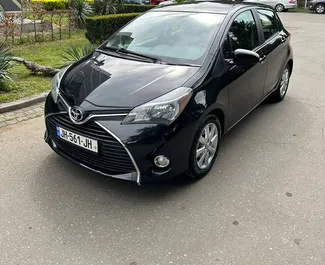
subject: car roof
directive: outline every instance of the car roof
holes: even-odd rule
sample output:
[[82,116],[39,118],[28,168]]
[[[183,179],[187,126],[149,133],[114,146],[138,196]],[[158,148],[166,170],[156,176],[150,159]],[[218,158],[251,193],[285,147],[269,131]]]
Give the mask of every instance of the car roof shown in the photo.
[[230,3],[226,3],[219,1],[197,1],[195,2],[186,3],[178,4],[174,4],[158,6],[158,7],[150,10],[154,12],[157,11],[186,12],[203,13],[210,13],[227,14],[232,11],[235,11],[248,6],[258,6],[266,8],[270,8],[270,6],[257,4],[243,3],[238,3],[234,2]]

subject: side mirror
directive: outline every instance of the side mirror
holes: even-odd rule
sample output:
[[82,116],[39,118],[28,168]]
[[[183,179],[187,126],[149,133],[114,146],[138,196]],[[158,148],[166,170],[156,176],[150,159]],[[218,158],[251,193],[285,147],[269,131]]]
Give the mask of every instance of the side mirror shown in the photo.
[[243,49],[236,49],[234,52],[234,62],[235,64],[244,65],[253,65],[259,62],[260,61],[260,57],[258,53],[249,50]]

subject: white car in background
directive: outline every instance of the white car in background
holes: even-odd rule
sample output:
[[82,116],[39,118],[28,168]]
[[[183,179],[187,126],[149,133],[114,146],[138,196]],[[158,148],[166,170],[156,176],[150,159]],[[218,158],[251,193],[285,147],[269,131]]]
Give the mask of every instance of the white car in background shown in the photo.
[[[161,6],[173,4],[177,4],[177,1],[175,0],[165,0],[167,1],[163,1],[159,3],[159,6]],[[218,0],[185,0],[182,2],[206,2],[204,1],[211,2],[218,2]],[[227,0],[230,2],[234,2],[237,0]],[[242,2],[241,0],[240,2]]]
[[244,0],[241,2],[246,3],[250,3],[263,4],[268,5],[272,7],[278,12],[283,12],[288,10],[289,9],[297,8],[298,7],[297,0]]
[[167,5],[174,4],[177,2],[174,0],[167,0],[169,1],[164,1],[159,3],[158,6],[162,6]]
[[[175,4],[178,2],[175,0],[168,0],[166,1],[161,2],[160,1],[159,6],[169,5],[171,4]],[[184,0],[184,2],[195,2],[198,0]]]

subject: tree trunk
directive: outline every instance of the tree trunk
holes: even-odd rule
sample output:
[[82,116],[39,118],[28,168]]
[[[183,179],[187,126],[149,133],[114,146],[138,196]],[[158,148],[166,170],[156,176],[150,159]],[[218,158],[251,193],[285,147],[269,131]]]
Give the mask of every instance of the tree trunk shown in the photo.
[[11,60],[19,63],[24,65],[31,73],[32,74],[37,75],[35,74],[40,74],[44,76],[50,76],[52,77],[60,70],[49,66],[43,66],[31,61],[26,61],[25,59],[17,57],[12,57],[12,59]]

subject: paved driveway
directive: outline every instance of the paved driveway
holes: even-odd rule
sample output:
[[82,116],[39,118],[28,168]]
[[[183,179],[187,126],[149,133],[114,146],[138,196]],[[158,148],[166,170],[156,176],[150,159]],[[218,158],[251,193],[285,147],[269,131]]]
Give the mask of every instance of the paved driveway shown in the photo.
[[42,141],[44,126],[42,117],[0,128],[0,264],[73,264],[142,265],[165,264],[190,265],[231,264],[256,265],[267,264],[282,265],[315,264],[320,265],[325,263],[325,198],[325,161],[324,157],[325,99],[325,36],[324,32],[325,16],[287,13],[280,15],[291,33],[295,56],[294,72],[287,99],[276,105],[266,104],[258,108],[224,138],[220,156],[211,173],[199,182],[190,185],[179,182],[169,182],[164,184],[139,187],[131,183],[103,178],[70,163],[54,154]]

